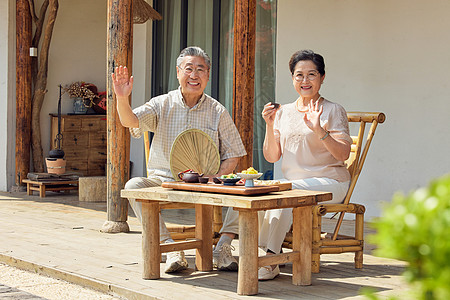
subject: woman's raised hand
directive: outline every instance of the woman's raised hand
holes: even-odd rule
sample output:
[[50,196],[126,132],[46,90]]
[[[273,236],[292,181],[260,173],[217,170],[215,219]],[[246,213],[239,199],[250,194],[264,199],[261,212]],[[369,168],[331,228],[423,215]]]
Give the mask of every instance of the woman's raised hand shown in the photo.
[[271,101],[264,106],[262,113],[262,116],[265,121],[267,124],[268,125],[273,125],[277,109],[279,108],[279,105],[274,105]]
[[311,101],[308,105],[308,110],[304,115],[304,121],[305,123],[312,131],[317,132],[322,129],[321,128],[320,121],[320,117],[323,111],[323,106],[318,104],[319,101],[317,101],[314,104],[312,98]]
[[133,76],[129,77],[128,70],[126,66],[120,66],[115,68],[115,73],[111,74],[112,78],[113,86],[116,97],[128,97],[131,93],[133,85]]

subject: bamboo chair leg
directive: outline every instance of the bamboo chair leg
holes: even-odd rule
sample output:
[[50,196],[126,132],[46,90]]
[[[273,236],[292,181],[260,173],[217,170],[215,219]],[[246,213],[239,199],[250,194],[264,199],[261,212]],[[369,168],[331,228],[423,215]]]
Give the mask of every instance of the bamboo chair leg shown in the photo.
[[363,257],[364,239],[363,234],[364,236],[364,214],[362,213],[358,213],[356,214],[355,227],[355,239],[361,241],[361,250],[355,252],[355,268],[360,270],[363,266]]
[[312,273],[319,273],[320,267],[320,251],[321,229],[321,221],[322,217],[316,213],[314,212],[313,211],[313,216],[312,227],[313,225],[312,234],[312,257],[311,262],[312,264],[311,269]]
[[218,233],[222,227],[223,223],[222,218],[222,207],[220,206],[214,206],[213,211],[214,211],[213,222],[213,234],[217,232]]

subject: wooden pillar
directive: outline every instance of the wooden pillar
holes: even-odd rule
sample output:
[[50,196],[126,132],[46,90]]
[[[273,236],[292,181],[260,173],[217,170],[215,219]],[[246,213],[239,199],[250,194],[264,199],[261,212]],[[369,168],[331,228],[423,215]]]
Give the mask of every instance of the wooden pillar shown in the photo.
[[253,210],[244,210],[239,210],[239,234],[240,238],[239,243],[239,263],[238,282],[237,291],[238,295],[256,295],[258,292],[258,259],[259,261],[258,252],[258,212]]
[[108,0],[107,37],[107,91],[108,95],[107,110],[107,135],[108,139],[107,162],[107,220],[100,231],[109,233],[120,232],[128,232],[129,228],[127,223],[128,201],[120,197],[120,193],[129,177],[130,137],[129,131],[121,125],[117,112],[116,105],[116,98],[113,92],[111,76],[116,66],[122,65],[127,66],[130,72],[132,71],[132,28],[133,24],[132,13],[132,0]]
[[32,105],[31,101],[32,95],[31,84],[32,86],[30,49],[32,41],[32,21],[28,0],[17,0],[16,3],[16,142],[15,171],[15,186],[23,185],[21,180],[26,178],[30,168],[30,153],[31,131],[31,109]]
[[240,161],[237,167],[239,171],[253,165],[253,122],[254,100],[254,85],[255,63],[255,43],[256,21],[256,0],[236,0],[234,6],[234,57],[233,96],[233,119],[240,134],[247,153]]

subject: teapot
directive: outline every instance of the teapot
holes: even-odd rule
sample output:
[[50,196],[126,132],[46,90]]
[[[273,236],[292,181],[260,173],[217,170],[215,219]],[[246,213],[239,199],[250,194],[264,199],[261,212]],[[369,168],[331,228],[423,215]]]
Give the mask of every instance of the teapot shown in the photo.
[[201,177],[204,175],[193,171],[194,170],[190,169],[183,172],[178,173],[178,178],[188,183],[199,183],[199,177]]

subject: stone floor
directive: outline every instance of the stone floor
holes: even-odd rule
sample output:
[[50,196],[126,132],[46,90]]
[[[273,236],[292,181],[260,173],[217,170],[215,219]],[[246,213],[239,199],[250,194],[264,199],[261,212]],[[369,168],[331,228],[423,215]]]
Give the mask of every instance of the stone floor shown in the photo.
[[[169,275],[162,272],[160,280],[142,280],[141,275],[142,271],[141,248],[141,226],[131,212],[128,222],[131,229],[130,233],[106,234],[99,231],[106,218],[106,203],[79,202],[77,194],[63,194],[48,192],[46,198],[19,193],[0,193],[0,262],[23,269],[62,279],[106,293],[129,299],[240,299],[247,297],[236,295],[237,281],[237,272],[198,272],[193,269],[195,254],[192,249],[186,252],[190,268],[182,273]],[[313,275],[312,286],[295,286],[291,284],[291,263],[281,268],[281,275],[275,280],[259,283],[259,294],[251,299],[365,299],[360,294],[360,288],[367,287],[375,289],[379,296],[398,295],[407,290],[407,286],[400,275],[404,266],[404,262],[372,256],[373,245],[366,245],[363,270],[355,270],[353,266],[353,258],[352,254],[322,255],[321,272]],[[165,221],[186,224],[193,224],[193,212],[189,210],[164,210]],[[238,254],[238,241],[234,240],[234,255]],[[350,230],[349,222],[345,221],[343,231]],[[374,231],[367,229],[366,234]]]

